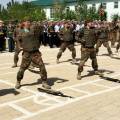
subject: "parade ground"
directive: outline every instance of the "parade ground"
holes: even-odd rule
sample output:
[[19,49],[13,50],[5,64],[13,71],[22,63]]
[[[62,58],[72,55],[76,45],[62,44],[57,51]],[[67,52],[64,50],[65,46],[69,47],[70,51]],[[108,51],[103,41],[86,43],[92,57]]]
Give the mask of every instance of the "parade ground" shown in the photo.
[[[97,75],[95,75],[91,66],[91,60],[88,60],[85,65],[81,80],[76,80],[78,65],[80,61],[80,45],[77,45],[76,48],[77,51],[76,64],[71,64],[71,52],[67,49],[60,59],[60,63],[56,65],[56,58],[59,48],[52,48],[42,46],[40,50],[42,53],[42,57],[46,67],[48,75],[48,80],[53,89],[61,91],[65,95],[61,96],[57,96],[45,93],[38,90],[41,86],[40,76],[27,70],[24,75],[21,88],[18,90],[14,89],[16,81],[16,77],[19,67],[15,68],[10,68],[13,64],[13,59],[14,53],[4,52],[6,53],[0,53],[0,120],[120,120],[120,61],[120,53],[115,53],[115,48],[111,48],[114,54],[112,58],[108,56],[108,52],[107,52],[106,48],[102,47],[100,49],[99,55],[97,56],[98,60],[99,70],[105,75],[101,77]],[[20,65],[21,57],[22,56],[20,53],[20,60],[18,65]]]

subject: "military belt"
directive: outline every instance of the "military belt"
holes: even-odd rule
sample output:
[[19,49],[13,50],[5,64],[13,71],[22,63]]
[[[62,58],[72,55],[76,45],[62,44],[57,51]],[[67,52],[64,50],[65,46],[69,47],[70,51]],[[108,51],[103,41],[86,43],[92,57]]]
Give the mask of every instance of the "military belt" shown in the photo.
[[89,52],[95,51],[95,48],[81,48],[82,51],[91,51]]

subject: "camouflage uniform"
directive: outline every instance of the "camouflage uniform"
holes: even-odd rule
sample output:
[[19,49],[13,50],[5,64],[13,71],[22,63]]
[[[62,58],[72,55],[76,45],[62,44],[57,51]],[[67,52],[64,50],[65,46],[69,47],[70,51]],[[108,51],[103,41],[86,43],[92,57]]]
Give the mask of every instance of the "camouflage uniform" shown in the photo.
[[80,81],[81,77],[81,72],[83,71],[83,67],[86,61],[90,58],[92,61],[92,66],[96,74],[98,73],[98,65],[96,57],[96,51],[94,47],[96,43],[96,34],[97,34],[94,28],[91,29],[85,28],[81,31],[80,30],[80,34],[79,36],[83,38],[78,40],[80,41],[79,42],[83,45],[81,45],[81,58],[78,68],[78,72],[77,79],[79,79]]
[[99,46],[100,48],[103,43],[104,47],[106,47],[110,56],[112,53],[111,49],[108,42],[108,32],[109,32],[107,28],[103,27],[102,28],[101,27],[99,31],[98,29],[98,38],[96,46],[96,53],[100,52],[99,51]]
[[22,29],[19,27],[18,27],[14,30],[14,34],[12,35],[14,35],[15,47],[14,60],[14,65],[11,67],[17,67],[17,62],[18,64],[19,57],[18,57],[20,52],[22,51],[21,44],[21,43],[18,39],[19,34]]
[[47,74],[44,63],[43,63],[40,51],[39,52],[40,42],[39,37],[42,31],[42,27],[41,26],[33,25],[35,26],[31,26],[30,30],[25,30],[24,28],[22,32],[21,30],[21,32],[18,39],[19,39],[20,42],[21,40],[23,51],[22,61],[20,67],[20,68],[17,74],[17,81],[16,88],[20,88],[20,82],[23,78],[25,70],[29,67],[30,63],[32,62],[38,66],[39,66],[41,79],[42,79],[42,83],[43,87],[48,88],[46,89],[50,89],[50,87],[47,82]]
[[115,47],[115,43],[117,40],[117,28],[116,23],[112,23],[111,32],[112,36],[111,34],[111,47]]
[[66,49],[67,47],[72,53],[73,62],[75,62],[76,52],[74,45],[73,36],[73,30],[70,26],[69,28],[65,29],[67,28],[64,28],[60,31],[59,36],[60,34],[60,38],[62,42],[60,48],[60,49],[57,55],[57,62],[59,62],[59,60],[62,55],[62,54]]

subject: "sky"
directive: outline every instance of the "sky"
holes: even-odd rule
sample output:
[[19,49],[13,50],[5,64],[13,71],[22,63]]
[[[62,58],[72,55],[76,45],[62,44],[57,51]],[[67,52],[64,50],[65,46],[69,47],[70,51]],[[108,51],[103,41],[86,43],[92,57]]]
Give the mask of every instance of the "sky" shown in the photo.
[[[6,6],[7,3],[12,0],[0,0],[0,3],[1,5]],[[22,2],[23,0],[15,0],[16,1]],[[28,1],[33,1],[33,0],[28,0]],[[25,0],[24,0],[25,1]]]

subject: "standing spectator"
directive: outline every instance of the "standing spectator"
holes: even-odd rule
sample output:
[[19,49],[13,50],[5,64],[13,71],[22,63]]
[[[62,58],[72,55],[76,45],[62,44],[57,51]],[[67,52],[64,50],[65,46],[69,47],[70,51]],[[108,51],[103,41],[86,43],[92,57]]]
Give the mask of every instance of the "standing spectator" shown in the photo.
[[54,42],[54,37],[55,33],[54,26],[53,22],[50,22],[48,28],[48,32],[49,40],[49,44],[50,48],[53,48]]
[[5,38],[6,36],[6,30],[2,20],[0,20],[0,52],[4,51],[5,50],[6,42]]
[[13,38],[14,26],[10,23],[9,22],[7,29],[8,45],[9,51],[9,52],[13,52],[14,50],[14,42]]

